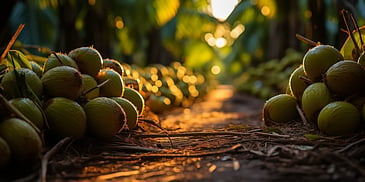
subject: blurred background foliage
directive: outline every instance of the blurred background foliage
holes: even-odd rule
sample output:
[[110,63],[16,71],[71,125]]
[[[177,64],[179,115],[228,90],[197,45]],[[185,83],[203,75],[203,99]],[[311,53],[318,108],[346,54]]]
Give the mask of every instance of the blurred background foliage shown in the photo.
[[[277,0],[106,0],[16,0],[3,2],[1,19],[3,23],[0,34],[0,44],[2,51],[20,23],[24,23],[25,27],[18,40],[22,42],[24,47],[46,47],[57,52],[68,52],[73,49],[82,46],[94,46],[103,56],[143,67],[152,64],[162,64],[167,65],[174,61],[179,61],[187,66],[205,73],[217,74],[218,79],[223,83],[233,83],[239,86],[261,89],[260,85],[268,85],[263,81],[259,82],[255,79],[268,79],[267,76],[290,72],[286,68],[295,68],[301,61],[301,56],[310,46],[296,39],[295,34],[300,34],[313,40],[340,48],[348,35],[340,30],[345,28],[340,12],[341,9],[346,9],[353,13],[360,26],[365,24],[365,4],[363,0],[301,0],[295,1]],[[277,82],[275,87],[270,86],[271,91],[260,97],[264,98],[283,89]],[[269,68],[258,71],[252,69],[264,64]],[[251,86],[242,84],[253,78]],[[36,54],[41,54],[35,50],[29,50]],[[263,74],[257,78],[253,74]],[[284,74],[283,81],[288,77]],[[280,80],[278,77],[274,82]]]

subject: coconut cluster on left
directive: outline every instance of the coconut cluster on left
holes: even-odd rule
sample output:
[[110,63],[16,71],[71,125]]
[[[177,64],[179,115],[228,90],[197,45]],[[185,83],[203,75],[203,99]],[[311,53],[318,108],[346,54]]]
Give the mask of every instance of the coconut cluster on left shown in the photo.
[[136,129],[138,122],[138,117],[142,115],[145,107],[145,100],[139,89],[129,88],[124,83],[124,68],[119,61],[111,59],[103,59],[100,53],[94,47],[79,47],[67,53],[51,53],[43,63],[38,63],[27,60],[23,53],[13,49],[5,59],[0,62],[0,93],[2,99],[0,103],[0,157],[0,169],[15,166],[29,167],[39,160],[47,141],[57,141],[65,137],[96,137],[102,139],[112,137],[123,129]]

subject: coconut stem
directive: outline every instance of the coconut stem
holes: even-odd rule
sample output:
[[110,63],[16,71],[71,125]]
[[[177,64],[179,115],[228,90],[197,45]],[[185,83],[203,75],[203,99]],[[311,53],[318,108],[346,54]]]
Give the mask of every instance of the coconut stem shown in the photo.
[[316,46],[320,45],[320,44],[318,41],[317,43],[310,39],[303,36],[299,34],[296,34],[296,38],[310,45],[315,47]]
[[56,58],[59,62],[61,65],[65,65],[59,57],[56,52],[52,51],[52,54],[54,54]]
[[356,28],[356,30],[357,30],[359,34],[360,44],[362,47],[364,44],[362,38],[362,33],[361,35],[360,29],[356,20],[352,14],[350,14],[351,19]]
[[85,95],[89,93],[94,90],[103,86],[108,82],[111,80],[109,79],[108,79],[103,82],[99,84],[95,87],[91,88],[83,93],[83,95]]
[[67,137],[61,140],[54,146],[43,156],[41,164],[41,181],[44,182],[46,181],[47,167],[48,162],[51,157],[63,146],[67,143],[71,141],[72,141],[73,137]]
[[308,122],[305,116],[304,115],[303,111],[302,110],[297,103],[296,108],[297,110],[304,124],[304,125],[308,125]]
[[300,77],[299,75],[299,79],[305,80],[303,81],[307,83],[307,84],[311,84],[314,82],[305,76],[301,75]]
[[[347,29],[347,32],[351,38],[355,47],[356,52],[355,50],[355,52],[359,53],[360,51],[360,49],[356,41],[352,31],[351,31],[349,26],[348,23],[348,19],[350,15],[349,16],[348,11],[343,9],[342,11],[341,11],[344,22]],[[360,31],[359,33],[361,34]]]

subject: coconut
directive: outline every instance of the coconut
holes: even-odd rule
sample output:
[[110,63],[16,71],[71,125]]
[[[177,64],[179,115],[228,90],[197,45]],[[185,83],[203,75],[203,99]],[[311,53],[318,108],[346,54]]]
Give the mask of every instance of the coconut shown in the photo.
[[333,100],[330,92],[326,85],[322,82],[318,82],[310,85],[305,89],[302,96],[302,100],[301,105],[302,103],[302,109],[307,119],[312,122],[317,123],[317,120],[318,114],[324,106],[325,106]]
[[98,74],[99,71],[102,67],[103,61],[102,57],[98,51],[95,48],[91,47],[79,47],[69,52],[68,56],[72,58],[77,64],[81,73],[87,74],[94,77]]
[[2,138],[0,136],[0,157],[1,155],[0,160],[0,169],[2,169],[6,168],[9,164],[11,160],[11,153],[10,148],[6,141]]
[[78,67],[76,63],[72,58],[65,54],[61,53],[55,53],[50,55],[45,63],[43,68],[44,72],[46,72],[51,69],[58,66],[68,66],[72,67],[76,69],[78,69]]
[[151,94],[147,101],[146,100],[146,105],[148,106],[151,111],[157,114],[159,114],[171,108],[171,101],[168,97],[164,96],[159,96],[155,94]]
[[289,84],[288,89],[289,87],[289,93],[292,94],[300,103],[302,95],[305,89],[305,88],[310,84],[301,78],[305,76],[304,70],[302,65],[299,66],[299,67],[294,70],[290,76],[289,80]]
[[36,73],[39,78],[41,78],[43,73],[43,68],[37,63],[33,61],[30,61],[31,67],[32,67],[32,71]]
[[44,111],[49,125],[50,131],[53,135],[59,138],[67,137],[72,136],[77,137],[81,137],[85,134],[86,128],[86,114],[81,106],[76,102],[67,98],[61,97],[55,97],[48,100],[45,104]]
[[126,121],[126,115],[123,109],[117,102],[110,98],[104,97],[98,97],[91,100],[84,105],[84,110],[86,114],[87,118],[87,129],[90,134],[97,137],[102,138],[108,138],[114,136],[122,127]]
[[136,128],[138,120],[138,113],[137,109],[133,104],[133,103],[126,99],[121,97],[112,97],[112,99],[116,101],[123,109],[126,115],[126,122],[129,129],[132,129]]
[[100,87],[100,96],[109,97],[118,97],[123,95],[124,93],[124,83],[122,78],[121,75],[112,69],[105,68],[107,69],[101,69],[96,78],[96,79],[99,85],[107,80],[108,80],[107,83],[106,83]]
[[318,116],[318,124],[319,130],[329,135],[333,136],[346,135],[351,134],[357,130],[360,126],[361,120],[361,114],[355,106],[350,103],[342,101],[338,101],[327,104],[321,111]]
[[12,156],[12,161],[20,167],[24,167],[32,165],[36,161],[40,158],[42,150],[42,142],[40,137],[31,125],[30,125],[23,120],[16,118],[9,118],[0,122],[0,136],[6,141],[9,146]]
[[41,130],[42,129],[44,124],[44,120],[42,112],[42,109],[35,103],[30,99],[28,98],[16,98],[9,100],[9,103],[13,105],[15,107],[27,118],[39,129]]
[[[24,89],[27,87],[23,84],[22,87],[23,88],[18,88],[19,84],[22,84],[21,80],[17,80],[17,79],[16,75],[15,70],[11,70],[10,71],[6,73],[2,79],[1,84],[2,85],[4,94],[8,99],[20,97],[24,97],[23,94],[20,94],[20,89],[24,92]],[[16,69],[16,71],[20,75],[20,79],[25,78],[25,82],[35,95],[39,98],[41,98],[43,93],[43,88],[42,83],[40,79],[37,75],[36,73],[29,69],[25,68]],[[16,82],[19,81],[18,83]]]
[[121,75],[125,74],[124,73],[124,69],[122,65],[116,60],[112,59],[103,59],[103,68],[109,68],[114,70],[120,74]]
[[78,98],[81,94],[82,88],[82,77],[80,72],[76,69],[72,67],[66,66],[58,66],[46,72],[41,79],[44,89],[45,94],[50,97],[65,97],[74,100]]
[[134,89],[138,91],[141,91],[142,89],[142,84],[141,84],[139,79],[136,79],[128,77],[123,77],[123,81],[126,88],[127,87]]
[[360,64],[354,61],[350,60],[345,60],[337,63],[331,66],[327,71],[325,77],[325,82],[329,89],[334,93],[340,96],[348,96],[357,93],[361,93],[364,91],[365,87],[365,71]]
[[143,115],[142,114],[144,110],[145,105],[145,101],[143,97],[139,92],[134,89],[126,87],[123,96],[123,98],[125,98],[131,102],[133,103],[133,104],[137,109],[139,115]]
[[306,76],[314,82],[316,81],[320,81],[325,73],[329,67],[339,61],[344,60],[343,56],[342,55],[337,49],[332,46],[328,45],[319,45],[307,51],[303,58],[303,68],[306,75]]
[[86,74],[82,74],[83,85],[82,89],[82,93],[86,95],[84,96],[88,99],[92,99],[95,98],[99,96],[99,92],[100,90],[98,86],[97,88],[97,83],[95,79],[91,76]]
[[286,123],[295,120],[299,118],[299,114],[297,108],[296,109],[297,105],[296,99],[292,96],[287,94],[279,94],[268,99],[265,103],[262,112],[262,117],[264,122],[269,125],[273,123]]

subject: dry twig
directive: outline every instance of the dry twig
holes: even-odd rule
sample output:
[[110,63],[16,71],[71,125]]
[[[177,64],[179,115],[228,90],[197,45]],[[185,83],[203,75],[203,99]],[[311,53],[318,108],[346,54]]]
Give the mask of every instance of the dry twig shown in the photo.
[[336,151],[337,153],[341,153],[356,145],[361,143],[365,141],[365,138],[363,138],[361,139],[356,141],[349,144],[345,147],[341,149]]
[[72,137],[67,137],[61,140],[54,146],[43,156],[41,164],[41,181],[43,182],[47,181],[46,180],[47,167],[49,159],[64,145],[71,141],[74,138]]
[[[262,132],[241,132],[223,131],[217,131],[213,132],[189,132],[173,133],[169,133],[169,137],[184,137],[203,136],[210,136],[225,135],[242,136],[257,135],[273,137],[284,138],[289,138],[290,136],[288,135],[274,134]],[[146,138],[150,138],[167,137],[165,134],[137,134],[134,136],[139,137]]]
[[8,44],[6,48],[2,54],[0,58],[0,64],[2,61],[5,57],[15,42],[17,38],[23,29],[25,25],[24,24],[20,24],[18,27],[17,31],[14,34]]

